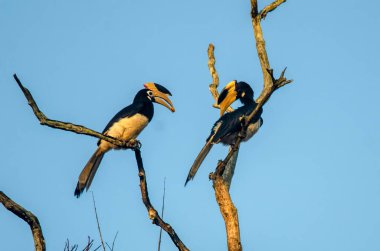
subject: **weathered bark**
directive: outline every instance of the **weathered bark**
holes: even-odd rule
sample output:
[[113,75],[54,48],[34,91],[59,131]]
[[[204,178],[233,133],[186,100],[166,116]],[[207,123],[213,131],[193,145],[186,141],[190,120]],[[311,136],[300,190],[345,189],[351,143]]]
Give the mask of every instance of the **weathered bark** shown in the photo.
[[44,237],[42,231],[38,218],[31,212],[27,210],[15,202],[1,191],[0,192],[0,201],[4,206],[7,209],[26,222],[30,227],[32,232],[35,248],[36,251],[44,251],[46,250]]
[[109,136],[107,136],[93,130],[81,125],[72,124],[72,123],[58,121],[56,120],[52,120],[48,118],[41,112],[29,90],[25,88],[15,73],[13,76],[15,80],[24,94],[35,115],[40,122],[41,125],[45,125],[50,127],[67,131],[70,131],[75,133],[88,135],[94,137],[107,141],[113,144],[125,149],[130,148],[132,149],[136,147],[137,142],[131,141],[126,142]]
[[[224,220],[226,229],[228,250],[242,250],[240,238],[240,234],[238,216],[237,210],[233,203],[229,193],[229,191],[237,160],[238,152],[238,148],[234,148],[230,147],[229,153],[224,161],[219,162],[215,172],[210,174],[210,178],[213,182],[213,186],[215,193],[215,197]],[[219,95],[217,88],[219,84],[219,78],[215,66],[214,45],[210,44],[208,48],[208,65],[213,82],[209,87],[210,91],[216,102],[217,102]],[[234,111],[230,106],[227,111],[229,112]],[[216,103],[213,106],[218,109],[219,107]]]
[[135,151],[136,159],[139,169],[140,185],[143,201],[148,210],[149,216],[153,221],[153,223],[159,226],[167,232],[171,238],[173,242],[181,251],[185,251],[189,250],[182,242],[177,235],[172,227],[161,219],[157,212],[153,207],[150,202],[148,194],[147,185],[140,151],[141,143],[137,140],[133,140],[125,142],[112,137],[106,136],[93,130],[87,128],[83,126],[70,123],[53,120],[48,119],[39,109],[33,97],[27,88],[24,87],[21,82],[18,78],[16,74],[14,74],[14,78],[23,92],[26,98],[34,113],[39,120],[42,125],[47,125],[47,126],[63,130],[91,136],[101,139],[105,140],[113,144],[118,146],[123,149],[131,149]]
[[[292,80],[287,80],[284,76],[286,68],[281,74],[278,80],[273,77],[273,71],[270,67],[269,61],[265,46],[265,42],[260,21],[265,18],[267,14],[275,9],[287,0],[277,0],[265,7],[262,11],[258,12],[257,0],[251,0],[251,10],[252,22],[256,44],[256,48],[263,74],[264,87],[260,95],[256,101],[258,105],[244,120],[244,125],[242,131],[239,135],[234,146],[230,148],[229,153],[223,161],[219,161],[217,166],[215,172],[210,174],[210,178],[213,182],[213,187],[215,191],[215,196],[225,223],[227,238],[228,251],[238,251],[242,250],[237,209],[232,202],[229,191],[237,160],[238,152],[241,140],[248,126],[249,122],[257,113],[260,109],[269,99],[273,92],[283,86],[292,82]],[[210,90],[216,102],[219,95],[217,89],[219,82],[219,78],[215,68],[214,46],[210,43],[208,50],[208,55],[209,59],[208,64],[213,81],[210,86]],[[212,106],[218,108],[217,103]]]

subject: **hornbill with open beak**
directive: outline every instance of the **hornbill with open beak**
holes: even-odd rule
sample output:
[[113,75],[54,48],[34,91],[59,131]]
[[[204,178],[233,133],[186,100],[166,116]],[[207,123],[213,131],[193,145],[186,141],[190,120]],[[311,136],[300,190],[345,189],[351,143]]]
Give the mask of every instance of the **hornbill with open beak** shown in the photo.
[[[239,134],[242,129],[242,118],[249,115],[255,108],[257,104],[253,98],[254,97],[254,93],[252,89],[247,83],[234,80],[227,84],[225,88],[222,91],[217,102],[220,107],[220,113],[221,117],[215,123],[207,140],[205,145],[195,160],[190,170],[185,183],[185,186],[189,180],[193,179],[201,164],[211,149],[213,145],[221,142],[225,145],[234,145]],[[247,141],[256,133],[263,123],[261,116],[262,112],[262,107],[257,114],[250,120],[244,137],[241,141]],[[243,105],[232,112],[224,114],[228,107],[237,99],[239,99]]]
[[[166,88],[158,84],[151,82],[144,84],[145,89],[138,91],[134,99],[132,104],[124,108],[113,117],[102,132],[105,135],[125,141],[134,140],[152,119],[154,112],[153,102],[160,104],[164,106],[173,112],[176,110],[168,96],[172,94]],[[88,190],[93,180],[94,176],[105,153],[111,149],[120,149],[117,146],[104,140],[98,140],[98,147],[84,168],[79,176],[77,185],[74,194],[78,198],[85,188]]]

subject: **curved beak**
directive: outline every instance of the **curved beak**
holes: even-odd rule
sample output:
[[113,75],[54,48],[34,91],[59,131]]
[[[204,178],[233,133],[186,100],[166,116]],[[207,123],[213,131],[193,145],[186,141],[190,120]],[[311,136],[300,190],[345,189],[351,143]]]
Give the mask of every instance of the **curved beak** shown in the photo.
[[173,104],[169,98],[168,95],[158,91],[154,91],[152,90],[154,98],[152,101],[154,102],[162,105],[169,109],[170,111],[175,112],[175,109]]
[[152,101],[154,102],[162,105],[169,109],[170,111],[175,112],[175,109],[171,101],[168,96],[171,95],[170,91],[161,85],[151,82],[147,82],[149,83],[144,84],[144,87],[152,91],[152,94],[154,98]]
[[220,116],[222,116],[230,105],[236,100],[237,94],[235,87],[236,85],[236,80],[229,82],[226,86],[222,91],[218,99],[218,104],[220,107]]

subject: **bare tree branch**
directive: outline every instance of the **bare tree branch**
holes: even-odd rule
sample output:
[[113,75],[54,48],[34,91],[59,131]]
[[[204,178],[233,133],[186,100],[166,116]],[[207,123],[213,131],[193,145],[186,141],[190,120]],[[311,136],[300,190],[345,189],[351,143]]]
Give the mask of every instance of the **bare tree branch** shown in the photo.
[[167,223],[162,220],[158,213],[152,205],[149,198],[148,190],[146,180],[145,169],[144,169],[140,150],[139,148],[134,149],[136,160],[138,167],[138,173],[140,180],[140,186],[142,197],[143,202],[148,212],[149,217],[152,221],[152,223],[160,227],[167,232],[170,237],[175,245],[177,246],[178,250],[183,251],[187,251],[189,250],[185,245],[180,239],[173,228]]
[[103,251],[107,251],[106,250],[103,239],[101,230],[100,223],[98,217],[96,205],[93,191],[92,193],[92,196],[94,209],[97,223],[98,230],[101,242],[102,248],[103,246]]
[[[215,48],[213,44],[211,43],[210,42],[208,49],[208,59],[209,57],[208,64],[209,70],[213,81],[212,82],[209,86],[209,89],[211,93],[214,98],[215,102],[213,105],[214,108],[220,109],[219,105],[217,103],[219,95],[219,93],[217,89],[219,85],[219,79],[218,74],[216,70],[215,65],[216,61],[214,55],[214,50]],[[232,107],[228,107],[226,111],[229,112],[233,111],[233,109]]]
[[277,0],[272,3],[268,5],[264,8],[261,10],[259,14],[261,19],[265,19],[267,14],[272,11],[274,10],[280,5],[285,2],[287,1],[285,0]]
[[10,211],[17,216],[26,222],[30,227],[32,232],[35,248],[36,251],[46,251],[44,236],[43,236],[41,227],[38,219],[32,212],[28,211],[24,208],[15,202],[1,191],[0,192],[0,201],[6,209]]
[[[208,49],[208,65],[213,82],[209,85],[209,89],[215,101],[214,108],[220,109],[219,105],[217,105],[217,101],[219,97],[219,93],[217,89],[219,85],[219,79],[218,74],[215,67],[216,60],[214,54],[215,46],[211,43],[210,42]],[[228,187],[228,191],[229,190],[234,172],[237,160],[238,154],[238,150],[233,152],[235,153],[234,154],[229,162],[223,167],[224,171],[223,174],[223,178]],[[233,108],[232,107],[228,107],[227,112],[232,112]]]
[[[238,251],[242,250],[237,210],[232,201],[229,192],[230,185],[237,159],[238,152],[242,138],[243,138],[250,121],[257,113],[260,109],[269,99],[273,92],[283,86],[292,82],[292,80],[287,80],[284,76],[286,68],[281,74],[279,78],[275,79],[273,72],[270,66],[266,50],[260,21],[265,18],[268,13],[274,10],[281,4],[287,0],[277,0],[271,4],[265,7],[262,11],[258,12],[257,0],[251,0],[251,10],[252,22],[257,51],[263,73],[264,85],[263,90],[257,100],[258,105],[247,117],[243,118],[243,127],[236,140],[235,145],[230,147],[228,154],[224,160],[218,162],[215,172],[210,174],[210,178],[213,182],[213,186],[215,191],[215,196],[225,223],[227,238],[228,251]],[[214,47],[211,43],[208,50],[210,72],[214,82],[210,86],[210,90],[215,100],[218,98],[218,92],[214,90],[218,87],[218,76],[214,67],[215,61],[213,52]]]
[[41,125],[45,125],[54,128],[73,132],[79,134],[83,134],[95,137],[109,142],[122,148],[129,148],[134,149],[139,143],[136,141],[132,141],[126,142],[112,137],[106,136],[100,133],[88,128],[83,126],[65,122],[58,121],[56,120],[52,120],[48,118],[41,112],[29,90],[25,88],[15,73],[13,76],[18,85],[24,94],[35,115],[39,120]]
[[[29,104],[32,108],[34,113],[39,120],[42,125],[47,125],[47,126],[73,132],[80,134],[83,134],[99,138],[107,141],[124,149],[131,149],[135,151],[136,159],[139,168],[140,186],[142,194],[144,204],[148,210],[149,216],[153,221],[153,223],[159,226],[165,230],[169,235],[174,243],[180,251],[185,251],[189,250],[182,242],[177,235],[172,227],[161,219],[157,212],[153,207],[150,202],[148,195],[147,186],[145,176],[145,172],[142,161],[140,149],[141,145],[138,140],[133,140],[126,142],[107,136],[92,130],[80,125],[53,120],[48,119],[39,109],[31,94],[28,89],[23,86],[21,82],[18,78],[16,74],[14,74],[14,78],[23,92]],[[105,249],[104,243],[102,239],[102,244],[104,251]]]
[[[225,223],[227,238],[228,250],[241,250],[240,234],[237,210],[233,203],[229,193],[229,191],[237,160],[239,147],[230,147],[228,154],[224,161],[219,161],[215,173],[211,173],[209,177],[213,182],[213,186],[216,200]],[[213,81],[213,82],[209,87],[210,91],[216,102],[217,102],[219,95],[217,88],[219,84],[219,79],[215,67],[214,45],[210,43],[208,49],[208,64]],[[229,112],[234,111],[230,106],[228,109]],[[215,109],[220,107],[216,104],[214,104]]]
[[[279,79],[276,80],[273,75],[273,71],[270,66],[265,46],[265,41],[263,36],[263,32],[261,26],[261,15],[257,11],[257,0],[251,0],[251,13],[252,23],[256,45],[257,52],[262,70],[264,83],[264,87],[260,95],[256,101],[258,104],[257,106],[245,120],[245,125],[247,126],[250,120],[256,115],[259,110],[269,99],[273,92],[283,86],[292,82],[292,80],[287,80],[284,75],[286,68],[282,73]],[[284,2],[284,0],[278,0],[265,8],[271,11]]]

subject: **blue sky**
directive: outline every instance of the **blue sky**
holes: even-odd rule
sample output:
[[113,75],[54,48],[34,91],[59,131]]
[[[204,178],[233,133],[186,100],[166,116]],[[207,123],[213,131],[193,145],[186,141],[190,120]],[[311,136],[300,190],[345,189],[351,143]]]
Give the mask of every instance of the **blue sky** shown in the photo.
[[[91,193],[86,193],[78,200],[73,195],[78,175],[96,147],[96,139],[40,126],[11,76],[16,73],[33,94],[42,111],[50,118],[77,123],[101,131],[115,113],[131,102],[136,92],[147,82],[152,81],[162,84],[172,92],[176,114],[156,105],[154,119],[140,136],[151,201],[160,209],[164,178],[166,177],[166,205],[165,218],[175,229],[186,245],[193,250],[226,250],[224,224],[215,200],[208,175],[215,167],[217,160],[225,156],[228,148],[221,146],[213,148],[194,180],[185,189],[183,185],[189,168],[203,145],[213,123],[218,117],[218,111],[210,107],[213,101],[207,87],[211,80],[207,66],[207,47],[210,42],[215,43],[217,64],[221,86],[235,79],[249,82],[258,95],[262,87],[262,78],[251,27],[249,1],[199,1],[150,0],[132,1],[111,0],[53,1],[0,0],[0,89],[1,139],[0,190],[37,215],[42,225],[48,250],[62,250],[66,239],[83,247],[89,234],[99,244]],[[380,208],[380,123],[378,94],[380,90],[378,76],[380,36],[378,30],[380,19],[377,12],[380,3],[366,0],[312,1],[291,0],[269,15],[262,25],[271,64],[277,74],[287,65],[287,78],[294,79],[294,83],[279,90],[264,107],[264,125],[253,139],[242,145],[231,190],[232,197],[239,211],[243,249],[261,251],[328,250],[380,250]],[[104,239],[110,243],[118,230],[116,250],[156,250],[159,228],[151,225],[141,199],[135,160],[132,151],[112,151],[106,155],[91,187],[95,196]],[[32,250],[33,244],[30,230],[25,223],[5,210],[0,209],[0,238],[3,250]],[[177,250],[164,233],[162,250]],[[259,1],[260,8],[271,1]]]

